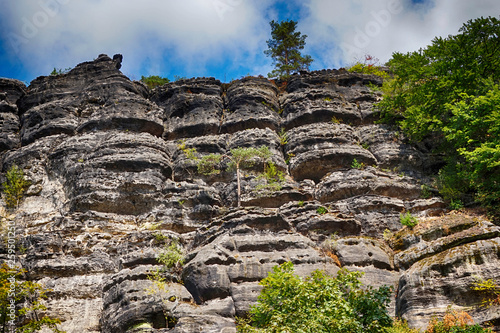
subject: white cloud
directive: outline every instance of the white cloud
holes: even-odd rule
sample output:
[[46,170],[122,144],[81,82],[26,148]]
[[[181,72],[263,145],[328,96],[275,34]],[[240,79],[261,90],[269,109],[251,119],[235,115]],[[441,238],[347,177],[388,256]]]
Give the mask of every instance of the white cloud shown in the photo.
[[434,37],[455,34],[466,20],[500,13],[500,2],[496,0],[427,0],[416,5],[409,0],[289,0],[285,1],[271,0],[136,0],[2,0],[0,14],[0,37],[13,55],[20,60],[33,75],[48,74],[54,67],[65,68],[94,58],[101,53],[125,55],[122,72],[136,76],[153,74],[191,76],[214,75],[214,70],[228,74],[228,80],[238,75],[253,74],[266,74],[271,68],[271,60],[263,55],[270,34],[269,21],[279,15],[285,19],[289,14],[299,21],[298,30],[309,36],[304,53],[312,55],[315,60],[312,69],[335,68],[347,65],[369,53],[384,62],[396,51],[406,52],[416,50],[429,44]]
[[203,69],[211,62],[215,62],[233,52],[235,59],[244,60],[246,54],[260,53],[268,28],[263,16],[259,14],[270,4],[263,0],[251,2],[240,0],[148,0],[134,1],[112,0],[90,0],[86,1],[68,0],[17,0],[8,2],[1,14],[4,28],[9,34],[11,42],[13,36],[17,36],[12,50],[17,51],[16,55],[34,71],[42,73],[49,71],[54,67],[67,67],[79,62],[95,58],[100,53],[123,53],[125,58],[123,71],[138,73],[143,63],[149,64],[148,71],[157,74],[159,70],[168,71],[174,61],[185,63],[185,70],[203,74]]
[[348,65],[357,60],[362,59],[366,53],[379,58],[382,63],[389,60],[393,52],[407,52],[417,50],[430,44],[434,37],[458,33],[458,29],[467,21],[482,16],[490,16],[500,12],[500,2],[493,0],[479,0],[475,1],[463,0],[428,0],[416,4],[409,0],[373,0],[369,1],[357,0],[350,1],[338,0],[309,0],[306,4],[309,8],[309,15],[304,23],[304,29],[309,36],[310,47],[316,51],[317,66],[324,67],[336,67]]

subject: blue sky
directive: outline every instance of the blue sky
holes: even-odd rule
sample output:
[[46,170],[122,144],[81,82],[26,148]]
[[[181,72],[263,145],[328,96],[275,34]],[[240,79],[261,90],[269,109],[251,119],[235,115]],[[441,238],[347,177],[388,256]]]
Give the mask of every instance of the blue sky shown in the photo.
[[240,0],[0,0],[0,77],[16,78],[28,83],[39,75],[47,75],[55,68],[65,69],[95,58],[102,53],[110,55],[121,53],[124,57],[122,72],[132,79],[140,79],[142,75],[158,75],[172,79],[176,77],[215,77],[225,83],[246,75],[265,75],[272,70],[272,60],[264,55],[270,35],[269,21],[290,19],[298,21],[298,30],[308,36],[303,53],[313,56],[312,70],[347,66],[369,54],[384,62],[390,59],[392,53],[414,51],[429,44],[434,37],[455,34],[467,20],[483,16],[500,16],[500,0]]

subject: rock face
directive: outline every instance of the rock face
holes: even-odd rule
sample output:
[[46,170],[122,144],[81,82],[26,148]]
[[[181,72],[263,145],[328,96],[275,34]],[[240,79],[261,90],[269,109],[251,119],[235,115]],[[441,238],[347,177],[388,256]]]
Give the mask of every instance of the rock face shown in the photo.
[[[424,327],[432,314],[442,314],[450,303],[467,309],[482,297],[471,289],[475,277],[498,278],[500,229],[481,217],[445,214],[445,204],[439,197],[423,197],[422,188],[440,161],[426,147],[409,145],[393,128],[373,122],[377,119],[373,104],[381,97],[366,85],[381,85],[379,77],[333,70],[294,75],[284,87],[266,79],[250,77],[227,84],[208,78],[180,80],[149,91],[142,83],[129,81],[119,70],[122,57],[100,55],[95,61],[80,64],[67,74],[37,78],[27,87],[16,80],[0,79],[0,152],[2,175],[14,164],[22,168],[31,185],[19,209],[2,211],[2,222],[17,221],[18,261],[29,273],[26,277],[50,288],[47,315],[62,319],[61,329],[71,332],[235,332],[235,316],[245,315],[261,290],[259,283],[275,265],[292,260],[298,274],[305,276],[317,268],[334,275],[341,267],[364,272],[364,282],[372,286],[391,285],[397,288],[397,296],[389,311],[407,319],[413,326]],[[274,164],[286,177],[279,191],[255,191],[260,182],[255,169],[242,173],[242,207],[237,207],[235,174],[224,172],[215,176],[198,175],[195,164],[180,148],[196,148],[198,154],[225,153],[236,147],[256,147],[269,146]],[[173,241],[183,249],[186,260],[181,270],[169,272],[167,287],[161,290],[148,277],[160,268],[157,259]],[[401,227],[400,213],[409,212],[425,221],[412,230]],[[472,311],[473,319],[498,323],[500,316],[493,309]],[[0,260],[8,255],[2,243]]]

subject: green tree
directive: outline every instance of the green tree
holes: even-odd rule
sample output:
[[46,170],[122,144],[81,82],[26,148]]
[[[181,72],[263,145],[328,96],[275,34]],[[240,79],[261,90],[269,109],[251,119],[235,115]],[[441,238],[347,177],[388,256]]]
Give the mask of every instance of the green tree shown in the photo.
[[257,159],[261,159],[265,162],[270,161],[271,154],[268,147],[262,146],[259,148],[252,148],[254,147],[244,148],[240,147],[231,149],[228,154],[211,154],[203,156],[198,162],[197,167],[199,172],[206,175],[218,174],[221,170],[219,168],[222,162],[227,162],[227,167],[226,171],[231,172],[236,172],[237,184],[237,206],[241,208],[241,169],[252,168],[255,164]]
[[8,208],[18,208],[21,201],[25,193],[28,188],[30,183],[26,180],[22,169],[20,169],[17,165],[13,165],[7,172],[6,175],[7,181],[3,183],[3,190],[5,197],[5,203]]
[[392,320],[387,311],[391,295],[391,288],[383,286],[377,289],[362,286],[359,280],[362,272],[350,272],[344,269],[339,271],[337,277],[332,277],[319,270],[313,272],[308,278],[301,278],[293,273],[294,268],[292,263],[288,262],[273,268],[273,272],[259,283],[264,287],[259,296],[257,304],[251,308],[248,320],[241,320],[238,327],[239,332],[257,332],[261,333],[282,332],[301,332],[320,333],[325,332],[334,333],[338,332],[365,333],[385,332],[385,328],[391,326]]
[[298,22],[291,20],[283,21],[279,23],[274,21],[270,21],[272,39],[267,40],[268,50],[264,51],[266,55],[271,57],[274,61],[275,69],[267,75],[270,77],[277,77],[285,79],[289,77],[292,72],[300,70],[307,69],[313,60],[309,55],[302,56],[300,50],[304,49],[305,43],[307,36],[295,31]]
[[385,96],[378,106],[386,120],[396,120],[410,138],[417,141],[428,138],[439,144],[440,151],[447,155],[447,164],[441,173],[442,187],[451,200],[457,200],[465,192],[474,192],[478,200],[490,208],[490,213],[500,215],[500,136],[498,104],[499,95],[500,61],[498,55],[500,51],[500,20],[492,17],[485,18],[481,17],[464,24],[457,35],[435,38],[427,48],[405,54],[395,53],[388,64],[394,75],[394,79],[385,81],[383,89]]
[[159,76],[153,75],[151,76],[147,76],[149,77],[142,76],[140,81],[141,81],[147,85],[150,89],[153,89],[159,86],[161,86],[170,82],[171,81],[167,78],[163,78]]
[[[4,262],[0,267],[0,324],[1,332],[10,332],[10,323],[15,322],[17,326],[16,332],[26,333],[39,331],[45,327],[50,328],[53,332],[62,333],[56,326],[61,323],[59,319],[55,319],[40,315],[40,313],[47,310],[42,301],[47,298],[46,294],[49,290],[44,289],[40,284],[30,281],[21,281],[24,270],[16,268],[12,269]],[[10,309],[11,299],[16,305],[13,318]]]

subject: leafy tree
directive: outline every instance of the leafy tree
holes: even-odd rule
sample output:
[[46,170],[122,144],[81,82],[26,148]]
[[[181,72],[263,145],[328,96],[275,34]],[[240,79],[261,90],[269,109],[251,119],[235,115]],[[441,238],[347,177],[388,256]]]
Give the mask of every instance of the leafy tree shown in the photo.
[[142,76],[140,81],[141,81],[147,85],[150,89],[153,89],[159,86],[161,86],[170,82],[171,81],[167,78],[163,78],[159,76],[153,75],[151,76],[147,76],[149,77]]
[[236,172],[237,184],[237,206],[241,208],[241,170],[244,169],[253,167],[258,159],[263,160],[265,164],[271,159],[271,153],[268,147],[262,146],[259,148],[252,148],[254,147],[244,148],[240,147],[231,149],[228,154],[212,154],[206,155],[199,159],[196,155],[196,150],[193,148],[186,148],[185,144],[181,144],[179,147],[187,157],[197,162],[198,172],[207,175],[220,174],[220,168],[223,162],[227,163],[226,172]]
[[[43,305],[42,300],[47,298],[46,294],[49,290],[44,289],[40,284],[30,281],[21,281],[21,277],[25,271],[17,268],[12,269],[4,262],[0,267],[0,327],[2,332],[10,332],[11,323],[16,322],[17,332],[27,333],[40,331],[44,327],[50,328],[53,332],[60,333],[65,333],[56,327],[60,323],[60,319],[55,319],[45,316],[41,317],[40,312],[46,311],[46,307]],[[10,307],[12,299],[16,305],[14,313],[14,318],[10,317],[11,312]]]
[[240,320],[238,328],[240,332],[258,332],[262,333],[281,332],[304,332],[317,333],[328,332],[334,333],[338,332],[363,333],[385,332],[385,328],[391,326],[392,320],[388,314],[386,308],[390,301],[391,288],[383,286],[378,289],[363,288],[359,280],[362,272],[350,272],[344,269],[339,271],[338,275],[334,278],[318,270],[306,278],[299,277],[293,273],[293,264],[289,261],[273,268],[273,272],[259,283],[264,287],[258,298],[258,303],[250,309],[249,320]]
[[498,110],[500,69],[500,59],[498,55],[500,51],[500,20],[492,17],[470,20],[459,30],[459,34],[445,38],[438,37],[425,49],[405,54],[395,53],[388,63],[395,79],[385,81],[384,86],[385,97],[378,105],[385,120],[396,120],[410,138],[418,141],[428,137],[439,144],[441,151],[447,155],[447,165],[441,172],[442,185],[448,200],[458,200],[460,196],[469,191],[474,192],[478,200],[490,208],[490,212],[500,217],[500,115]]
[[267,75],[270,77],[279,77],[285,79],[289,77],[292,72],[299,70],[307,69],[313,60],[309,55],[302,56],[300,52],[304,47],[307,36],[295,31],[298,22],[291,20],[283,21],[279,23],[274,21],[270,21],[272,39],[267,40],[268,50],[264,51],[266,55],[271,57],[274,61],[275,69]]
[[8,208],[18,208],[21,201],[25,193],[28,188],[30,183],[26,180],[22,169],[20,169],[17,165],[13,165],[7,172],[6,175],[7,181],[3,183],[3,191],[5,195],[5,203]]

